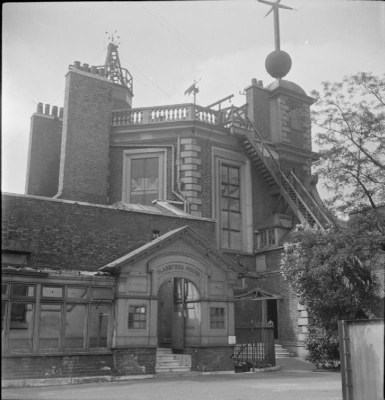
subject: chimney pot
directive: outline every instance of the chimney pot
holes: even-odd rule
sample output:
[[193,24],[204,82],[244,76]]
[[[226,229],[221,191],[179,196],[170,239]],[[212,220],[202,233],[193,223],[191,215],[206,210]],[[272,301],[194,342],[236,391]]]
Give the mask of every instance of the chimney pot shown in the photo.
[[97,74],[97,70],[96,66],[91,66],[91,73],[93,74]]
[[39,114],[43,114],[43,103],[39,102],[37,106],[37,113]]
[[83,63],[83,70],[88,72],[89,70],[89,64],[85,63]]
[[59,118],[62,119],[63,117],[64,111],[63,107],[60,107],[59,114]]
[[51,115],[55,117],[59,116],[58,115],[58,106],[53,106],[52,108]]
[[257,85],[257,79],[256,78],[252,78],[252,85]]
[[100,68],[99,71],[99,75],[104,76],[105,76],[105,69],[104,68]]
[[81,68],[80,63],[79,61],[74,61],[74,66],[76,69],[80,69]]
[[45,105],[45,109],[44,113],[45,115],[49,115],[50,113],[50,105],[48,104]]
[[263,81],[261,80],[258,81],[258,86],[263,87]]

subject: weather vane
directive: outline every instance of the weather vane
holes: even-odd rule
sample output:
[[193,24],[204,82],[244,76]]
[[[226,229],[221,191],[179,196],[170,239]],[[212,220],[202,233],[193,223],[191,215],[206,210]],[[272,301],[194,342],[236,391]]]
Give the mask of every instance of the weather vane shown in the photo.
[[266,15],[267,17],[273,10],[274,14],[274,26],[275,46],[275,50],[280,50],[280,39],[279,20],[279,8],[291,10],[295,10],[293,8],[280,4],[280,0],[276,0],[276,2],[272,2],[264,0],[257,0],[260,2],[271,6],[271,8]]
[[[121,38],[117,35],[117,31],[115,29],[115,32],[109,36],[108,37],[109,42],[116,46],[117,47],[121,44],[118,40]],[[109,34],[106,30],[106,35],[110,35]]]

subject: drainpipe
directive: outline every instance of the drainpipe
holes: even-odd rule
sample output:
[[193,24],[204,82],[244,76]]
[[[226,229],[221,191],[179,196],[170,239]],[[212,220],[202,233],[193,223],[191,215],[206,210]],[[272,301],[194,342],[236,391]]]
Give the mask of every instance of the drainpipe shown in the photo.
[[189,203],[188,201],[183,194],[180,189],[181,184],[180,179],[180,148],[181,144],[180,137],[179,133],[177,139],[176,160],[176,180],[173,179],[173,185],[176,185],[176,190],[172,190],[172,192],[177,198],[183,202],[184,206],[184,212],[189,213]]

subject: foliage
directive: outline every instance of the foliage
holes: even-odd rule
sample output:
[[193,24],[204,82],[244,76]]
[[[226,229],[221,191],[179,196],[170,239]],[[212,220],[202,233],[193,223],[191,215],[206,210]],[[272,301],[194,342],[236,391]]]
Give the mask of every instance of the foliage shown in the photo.
[[368,73],[361,72],[344,78],[341,82],[323,82],[323,94],[313,91],[312,95],[317,100],[313,108],[312,115],[313,125],[318,131],[316,142],[320,148],[319,154],[320,158],[317,171],[320,177],[324,179],[325,186],[332,195],[326,204],[335,211],[348,212],[367,207],[375,208],[384,201],[385,197],[385,75],[381,78]]
[[334,334],[327,331],[322,327],[318,326],[314,324],[310,324],[308,328],[308,333],[306,342],[306,346],[309,352],[308,359],[311,362],[322,368],[335,368],[339,366],[339,348],[338,337]]
[[[312,318],[313,331],[309,332],[307,344],[311,361],[318,363],[326,363],[326,357],[339,357],[335,347],[338,340],[338,320],[345,319],[368,318],[373,316],[373,311],[376,307],[379,284],[375,271],[381,264],[381,259],[384,255],[382,249],[385,243],[384,236],[381,230],[374,224],[370,223],[371,219],[362,219],[358,217],[349,225],[349,229],[338,227],[333,227],[324,231],[307,227],[298,226],[291,238],[291,242],[285,244],[281,262],[281,271],[285,279],[290,282],[298,296],[301,303],[306,304],[308,311]],[[337,359],[331,358],[331,363]]]

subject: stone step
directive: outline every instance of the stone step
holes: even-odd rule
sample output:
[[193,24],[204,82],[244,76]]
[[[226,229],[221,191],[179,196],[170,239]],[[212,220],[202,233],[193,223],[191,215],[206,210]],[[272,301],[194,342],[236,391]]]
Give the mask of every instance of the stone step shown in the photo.
[[165,378],[166,379],[170,378],[183,377],[191,377],[198,376],[202,375],[202,373],[197,371],[192,371],[188,370],[190,371],[171,372],[160,372],[155,374],[157,375],[153,376],[157,379],[161,379]]
[[187,355],[179,355],[173,354],[171,349],[167,348],[158,348],[156,356],[156,363],[155,370],[156,374],[169,375],[180,374],[184,373],[191,372],[191,357]]
[[277,344],[275,344],[275,357],[278,358],[287,358],[292,357],[291,353],[285,348],[281,345]]
[[169,373],[174,372],[172,373],[180,372],[184,372],[191,371],[191,369],[190,367],[177,365],[172,367],[164,366],[156,366],[155,370],[157,374],[158,373]]

